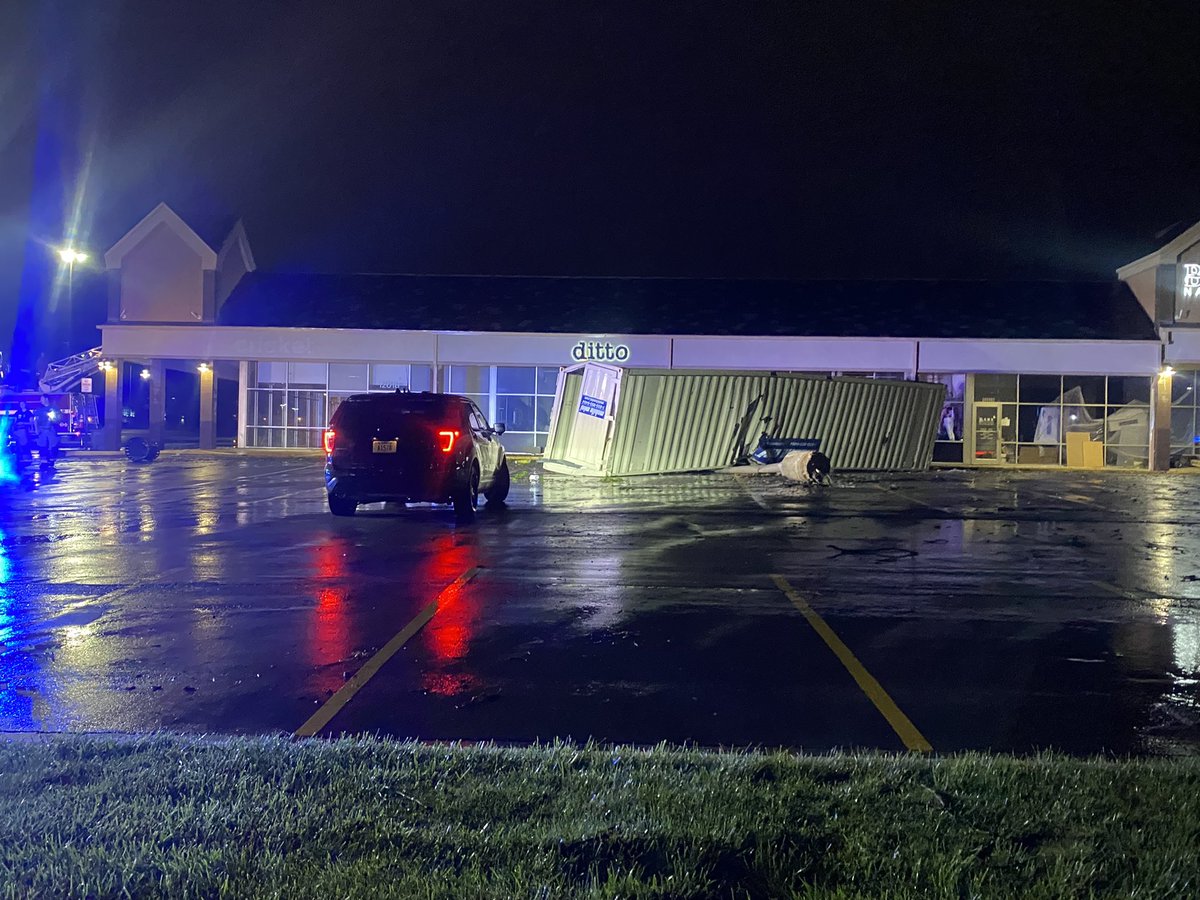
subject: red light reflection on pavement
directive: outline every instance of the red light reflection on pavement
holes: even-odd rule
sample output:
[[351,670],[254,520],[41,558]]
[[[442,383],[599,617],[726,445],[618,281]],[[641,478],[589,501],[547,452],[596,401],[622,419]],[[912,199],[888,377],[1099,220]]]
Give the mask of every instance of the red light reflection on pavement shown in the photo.
[[[422,675],[422,689],[443,696],[457,696],[478,687],[478,677],[465,670],[480,611],[479,587],[472,584],[444,599],[435,616],[423,630],[421,637],[430,654],[430,670]],[[443,535],[435,541],[429,557],[430,580],[445,584],[476,564],[477,553],[471,544],[459,543],[453,535]]]
[[343,541],[332,540],[314,550],[314,567],[320,580],[335,583],[323,585],[318,590],[316,606],[309,630],[309,658],[316,670],[310,684],[311,688],[322,695],[338,691],[344,682],[343,672],[349,667],[353,647],[351,635],[351,614],[347,608],[348,587],[339,583],[347,574],[346,557],[349,547]]
[[[440,534],[406,560],[398,561],[396,576],[398,582],[396,616],[386,633],[372,634],[371,612],[351,597],[351,561],[357,551],[353,544],[334,538],[313,550],[312,565],[316,583],[316,602],[309,626],[307,648],[312,674],[308,680],[308,689],[322,700],[343,687],[346,673],[357,671],[366,660],[353,658],[354,651],[382,646],[436,595],[474,566],[478,555],[472,541],[453,534]],[[421,689],[442,696],[455,696],[474,691],[480,680],[468,670],[470,644],[476,631],[480,605],[474,583],[442,596],[436,613],[409,645],[420,641],[428,653],[419,655]]]

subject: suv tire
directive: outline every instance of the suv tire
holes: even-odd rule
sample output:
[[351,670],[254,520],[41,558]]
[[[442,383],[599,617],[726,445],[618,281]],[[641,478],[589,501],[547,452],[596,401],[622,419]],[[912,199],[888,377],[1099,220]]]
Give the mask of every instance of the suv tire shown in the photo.
[[330,511],[334,516],[352,516],[356,514],[357,502],[354,498],[328,494],[328,503]]
[[453,498],[454,509],[457,517],[461,520],[469,520],[474,517],[477,501],[480,477],[478,467],[472,464],[468,482],[456,492]]
[[505,458],[496,474],[492,485],[484,494],[489,505],[500,504],[507,498],[510,489],[511,479],[508,464]]

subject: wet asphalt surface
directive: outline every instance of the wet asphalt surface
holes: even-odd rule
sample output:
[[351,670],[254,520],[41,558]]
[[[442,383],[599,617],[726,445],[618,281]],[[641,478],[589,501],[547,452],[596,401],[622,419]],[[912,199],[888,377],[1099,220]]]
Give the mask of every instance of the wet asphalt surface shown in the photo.
[[177,453],[144,467],[113,458],[77,457],[60,463],[58,477],[0,487],[0,731],[78,731],[250,733],[294,732],[457,577],[479,569],[319,732],[369,732],[433,740],[581,740],[903,750],[901,739],[810,623],[771,578],[780,574],[839,637],[938,753],[978,749],[1024,753],[1051,748],[1079,754],[1174,754],[1200,751],[1200,478],[1190,474],[947,471],[905,476],[845,476],[820,489],[766,477],[691,475],[611,481],[520,475],[507,506],[461,526],[443,507],[364,508],[350,520],[326,512],[318,459],[288,455]]

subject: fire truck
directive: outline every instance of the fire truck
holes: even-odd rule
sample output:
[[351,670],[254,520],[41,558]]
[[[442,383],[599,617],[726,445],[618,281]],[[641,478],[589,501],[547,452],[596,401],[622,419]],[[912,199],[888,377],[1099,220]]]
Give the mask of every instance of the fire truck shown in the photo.
[[[82,389],[86,386],[85,380],[93,377],[98,372],[101,359],[100,347],[50,364],[39,380],[39,391],[9,389],[0,383],[0,416],[14,417],[21,402],[25,402],[29,410],[36,413],[41,407],[43,395],[50,399],[58,429],[61,448],[91,449],[93,433],[101,426],[94,393]],[[3,428],[7,435],[11,429]]]

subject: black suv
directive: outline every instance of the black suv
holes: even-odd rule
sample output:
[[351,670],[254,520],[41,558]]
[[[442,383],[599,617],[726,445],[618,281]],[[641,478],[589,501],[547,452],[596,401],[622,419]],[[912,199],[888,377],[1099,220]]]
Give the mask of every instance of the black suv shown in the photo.
[[478,406],[468,398],[447,394],[398,392],[352,395],[337,407],[323,438],[326,455],[325,480],[330,511],[337,516],[353,516],[359,503],[386,501],[452,503],[460,518],[473,515],[480,491],[490,503],[501,503],[509,493],[510,479],[505,453],[498,437],[504,432],[504,425],[489,426]]

